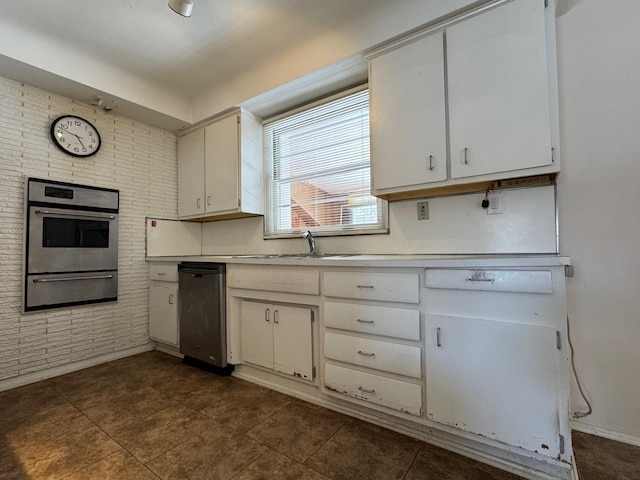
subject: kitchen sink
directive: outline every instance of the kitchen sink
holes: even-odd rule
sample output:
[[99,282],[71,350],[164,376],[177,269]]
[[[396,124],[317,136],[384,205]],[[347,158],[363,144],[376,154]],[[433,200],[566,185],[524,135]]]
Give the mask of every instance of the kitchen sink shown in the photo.
[[253,254],[233,255],[233,257],[238,258],[249,258],[262,259],[294,258],[302,259],[314,258],[343,257],[347,257],[356,255],[354,254],[341,254],[319,253],[312,254],[310,253],[285,253],[281,254]]

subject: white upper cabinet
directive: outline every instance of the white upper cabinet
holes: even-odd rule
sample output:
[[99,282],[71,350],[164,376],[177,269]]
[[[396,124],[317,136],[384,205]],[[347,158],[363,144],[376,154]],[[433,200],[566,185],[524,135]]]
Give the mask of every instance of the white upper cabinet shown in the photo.
[[200,129],[191,132],[183,136],[178,139],[178,216],[181,218],[192,216],[204,213],[204,196],[205,186],[203,181],[204,175],[204,165],[205,134],[204,129]]
[[417,41],[404,47],[375,58],[370,63],[371,113],[371,164],[374,189],[379,190],[404,185],[411,185],[442,181],[447,178],[446,157],[445,85],[443,33],[439,33]]
[[250,215],[263,214],[262,186],[262,127],[251,114],[242,110],[237,110],[201,128],[188,133],[178,139],[178,214],[180,219],[200,219],[229,218]]
[[371,93],[371,143],[372,189],[375,195],[390,199],[403,198],[401,194],[451,186],[558,172],[561,166],[554,154],[557,149],[557,97],[555,61],[554,16],[543,0],[514,0],[509,2],[480,7],[480,11],[467,13],[464,18],[452,19],[449,23],[415,34],[369,54],[369,77]]
[[451,160],[451,178],[460,178],[550,165],[552,161],[549,98],[549,86],[546,47],[545,8],[543,0],[516,0],[448,28],[446,32]]

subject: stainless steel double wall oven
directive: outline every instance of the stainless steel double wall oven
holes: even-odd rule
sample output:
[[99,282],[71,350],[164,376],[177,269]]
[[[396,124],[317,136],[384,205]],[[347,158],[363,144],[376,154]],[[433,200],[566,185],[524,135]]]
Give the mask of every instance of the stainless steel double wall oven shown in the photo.
[[108,189],[27,177],[26,186],[24,296],[23,310],[28,311],[117,300],[118,230],[119,190]]

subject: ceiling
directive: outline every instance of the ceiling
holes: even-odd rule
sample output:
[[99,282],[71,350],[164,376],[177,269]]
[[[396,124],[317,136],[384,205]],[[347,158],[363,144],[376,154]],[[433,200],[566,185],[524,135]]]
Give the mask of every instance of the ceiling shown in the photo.
[[[181,17],[169,9],[165,0],[28,0],[15,2],[3,10],[0,23],[0,59],[0,75],[88,103],[97,103],[99,96],[102,105],[136,117],[147,116],[154,123],[176,129],[199,119],[193,118],[191,106],[218,85],[238,77],[247,69],[277,59],[283,49],[317,35],[335,30],[367,7],[394,3],[387,0],[195,0],[191,18]],[[162,100],[162,105],[153,105],[152,97]],[[361,60],[360,73],[365,71]]]

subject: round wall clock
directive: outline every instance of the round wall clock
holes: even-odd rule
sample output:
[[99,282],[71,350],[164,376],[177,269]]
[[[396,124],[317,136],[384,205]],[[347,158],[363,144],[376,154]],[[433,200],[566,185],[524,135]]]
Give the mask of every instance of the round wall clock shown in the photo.
[[70,155],[78,157],[87,157],[95,154],[100,149],[101,143],[100,135],[94,125],[90,122],[80,117],[71,115],[63,115],[54,120],[51,126],[50,133],[55,144],[64,152]]

